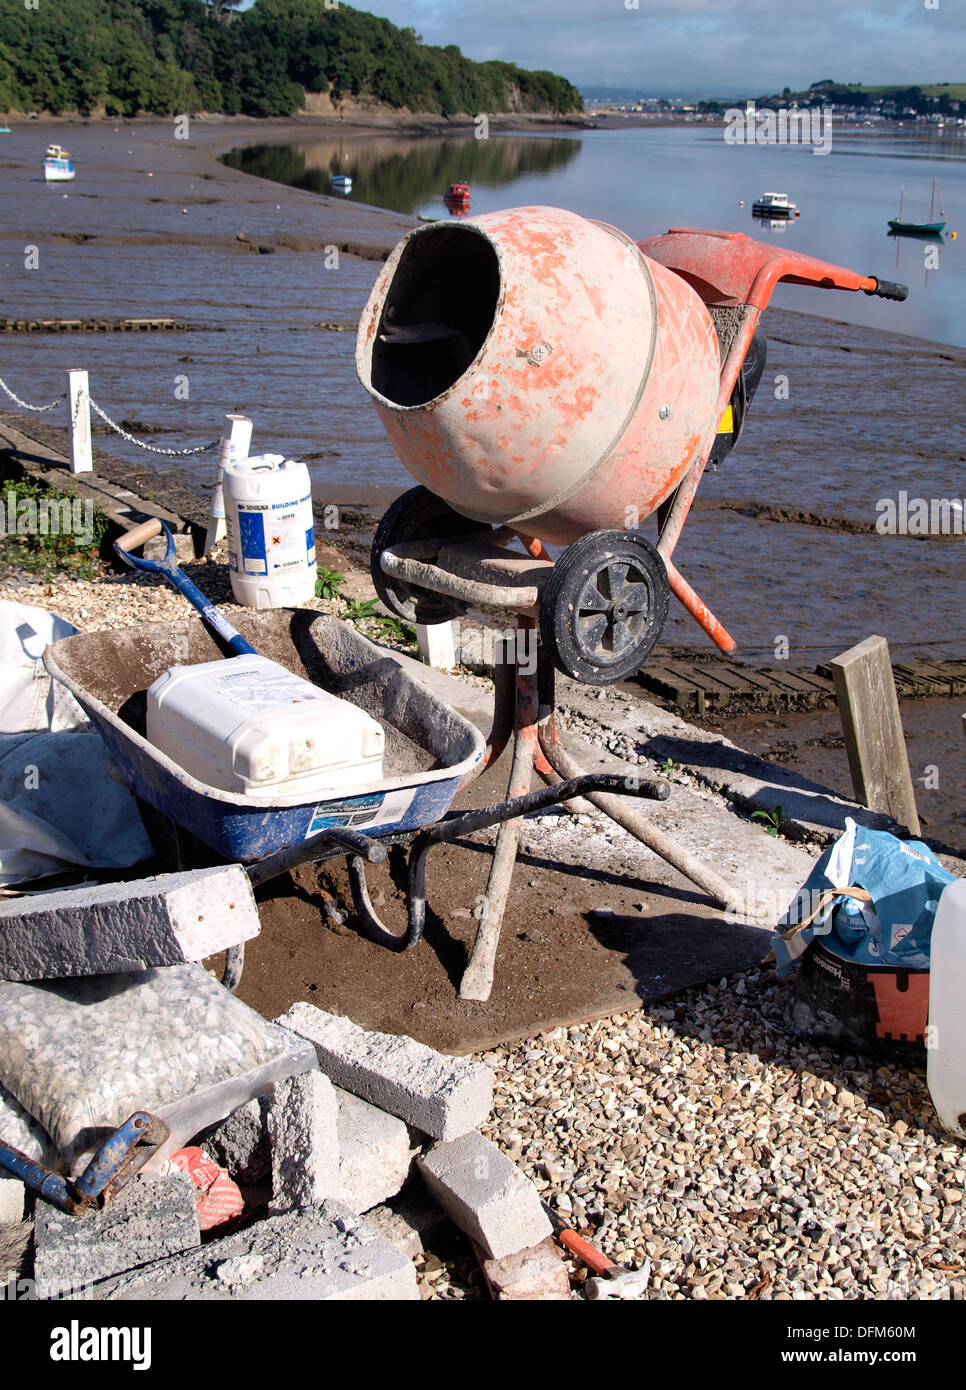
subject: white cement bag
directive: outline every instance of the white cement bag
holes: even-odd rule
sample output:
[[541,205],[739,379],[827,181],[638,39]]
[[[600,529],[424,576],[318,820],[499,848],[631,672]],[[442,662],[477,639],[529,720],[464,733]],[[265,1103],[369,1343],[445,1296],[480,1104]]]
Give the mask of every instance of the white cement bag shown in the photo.
[[20,733],[0,736],[0,885],[24,883],[77,866],[97,868],[125,868],[151,857],[154,853],[131,793],[106,775],[107,749],[96,731]]
[[42,660],[46,645],[77,632],[71,624],[35,607],[0,600],[0,886],[24,883],[74,867],[124,868],[151,857],[153,852],[131,793],[106,775],[107,749],[74,697],[48,674]]
[[42,657],[47,645],[78,632],[71,624],[41,609],[0,599],[0,735],[40,729],[56,731],[87,726],[89,722],[84,712],[71,694],[50,676],[43,664]]
[[0,983],[0,1083],[46,1129],[72,1174],[79,1174],[104,1139],[136,1110],[146,1110],[167,1122],[172,1136],[150,1162],[154,1169],[173,1151],[281,1078],[318,1067],[313,1045],[263,1018],[224,989],[202,966],[191,964],[118,975],[29,984]]

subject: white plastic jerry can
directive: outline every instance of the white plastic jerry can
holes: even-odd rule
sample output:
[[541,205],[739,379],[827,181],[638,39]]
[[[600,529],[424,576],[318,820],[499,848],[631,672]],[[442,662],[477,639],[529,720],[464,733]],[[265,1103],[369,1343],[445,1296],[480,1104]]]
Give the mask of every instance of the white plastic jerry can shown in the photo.
[[950,1134],[966,1139],[966,879],[958,879],[946,886],[941,895],[931,934],[928,1030],[927,1037],[927,1083],[940,1121]]
[[233,594],[238,602],[258,610],[296,605],[315,595],[316,561],[310,479],[306,465],[273,453],[229,461],[223,470],[223,491],[229,550],[229,571]]
[[382,779],[385,732],[377,720],[357,706],[318,687],[259,654],[242,656],[168,669],[148,688],[146,729],[148,741],[202,784],[238,795],[313,800],[334,790],[349,792]]

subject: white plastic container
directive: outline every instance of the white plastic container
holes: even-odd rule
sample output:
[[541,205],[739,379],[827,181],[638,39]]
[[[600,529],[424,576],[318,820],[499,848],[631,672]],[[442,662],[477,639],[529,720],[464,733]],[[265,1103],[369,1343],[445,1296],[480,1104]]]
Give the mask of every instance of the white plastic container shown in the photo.
[[949,1132],[960,1138],[966,1138],[966,958],[966,879],[957,879],[942,891],[931,934],[927,1060],[927,1083],[940,1121]]
[[189,666],[174,666],[157,678],[147,692],[147,739],[192,776],[210,787],[276,802],[282,797],[294,805],[334,790],[352,790],[381,778],[385,736],[382,726],[362,709],[317,687],[263,656],[246,655]]
[[315,596],[316,562],[310,479],[306,465],[273,453],[228,461],[222,479],[232,589],[237,602],[260,610],[295,605]]

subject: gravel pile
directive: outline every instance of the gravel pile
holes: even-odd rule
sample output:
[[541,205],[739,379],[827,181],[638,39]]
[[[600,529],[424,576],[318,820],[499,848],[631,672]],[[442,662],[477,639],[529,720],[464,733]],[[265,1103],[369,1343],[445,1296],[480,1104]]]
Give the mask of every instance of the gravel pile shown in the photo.
[[[163,622],[197,615],[197,611],[160,576],[138,573],[109,575],[90,581],[60,575],[49,581],[26,575],[9,575],[0,582],[0,598],[44,609],[66,620],[83,632],[123,629],[144,622]],[[181,566],[184,571],[211,601],[224,610],[229,618],[252,611],[234,602],[227,565],[221,558],[219,546],[212,553],[212,560]],[[345,607],[342,602],[314,598],[302,605],[330,614],[338,613]]]
[[963,1213],[966,1152],[939,1127],[923,1077],[882,1059],[840,1055],[791,1036],[784,1020],[790,986],[765,967],[737,979],[689,991],[668,1003],[487,1052],[479,1058],[495,1069],[495,1112],[486,1133],[531,1176],[552,1205],[617,1262],[637,1266],[652,1260],[651,1299],[961,1299],[966,1297],[966,1232]]

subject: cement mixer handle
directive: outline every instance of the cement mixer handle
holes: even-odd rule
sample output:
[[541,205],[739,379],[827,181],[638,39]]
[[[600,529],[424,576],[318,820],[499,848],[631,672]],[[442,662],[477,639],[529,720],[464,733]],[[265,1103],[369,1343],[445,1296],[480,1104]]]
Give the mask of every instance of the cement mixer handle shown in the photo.
[[866,293],[889,300],[902,301],[906,300],[908,296],[908,287],[900,283],[881,280],[876,277],[871,277],[876,279],[875,289],[866,290]]

